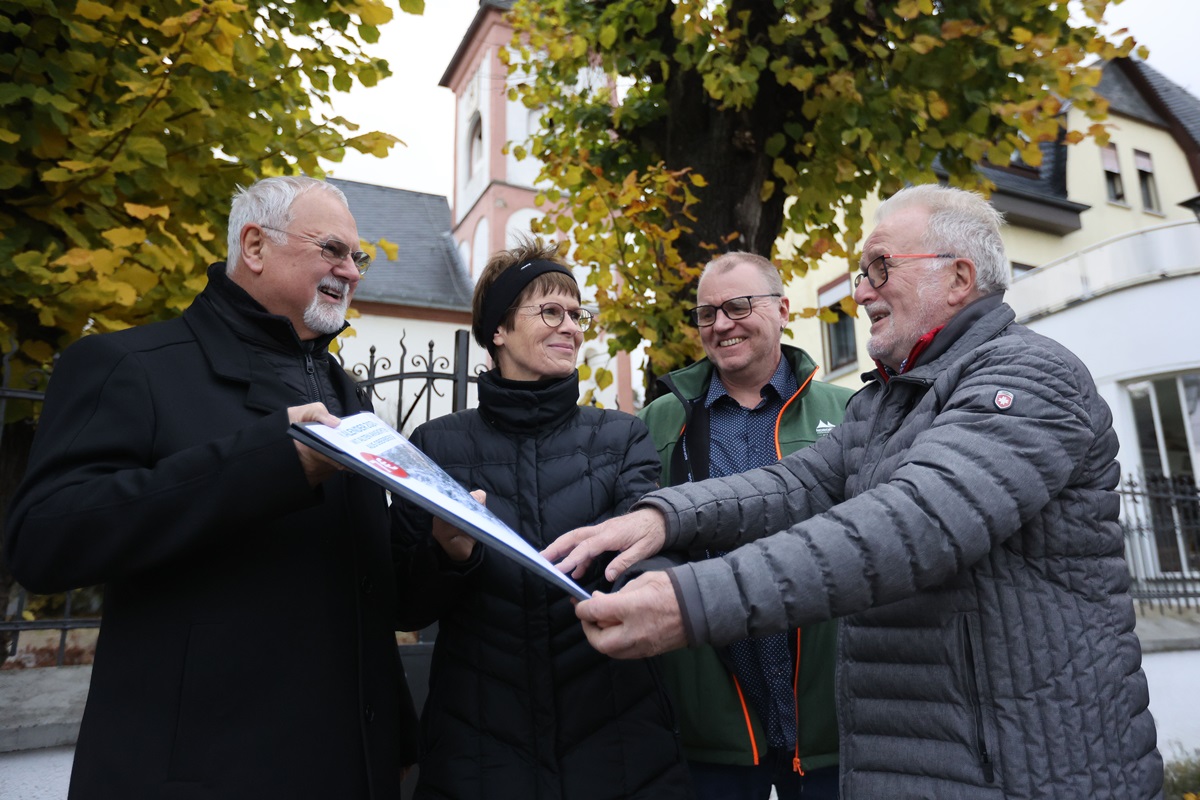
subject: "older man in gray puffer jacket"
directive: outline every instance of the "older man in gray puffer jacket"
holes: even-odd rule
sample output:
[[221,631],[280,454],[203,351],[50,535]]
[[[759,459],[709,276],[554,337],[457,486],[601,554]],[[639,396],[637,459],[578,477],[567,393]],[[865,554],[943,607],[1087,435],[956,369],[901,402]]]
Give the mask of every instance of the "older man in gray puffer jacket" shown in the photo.
[[843,797],[853,800],[1044,798],[1048,800],[1137,800],[1161,796],[1162,769],[1130,600],[1116,493],[1119,471],[1110,413],[1083,364],[1062,346],[1017,324],[1001,297],[1009,279],[998,214],[978,195],[934,185],[905,189],[884,204],[866,246],[854,296],[872,321],[868,351],[880,368],[849,404],[844,424],[815,445],[762,470],[653,492],[627,516],[568,534],[545,552],[570,573],[604,550],[622,550],[609,568],[610,578],[661,548],[737,548],[722,558],[646,573],[618,592],[583,602],[576,610],[594,647],[615,656],[641,656],[699,642],[721,644],[841,616],[837,682]]

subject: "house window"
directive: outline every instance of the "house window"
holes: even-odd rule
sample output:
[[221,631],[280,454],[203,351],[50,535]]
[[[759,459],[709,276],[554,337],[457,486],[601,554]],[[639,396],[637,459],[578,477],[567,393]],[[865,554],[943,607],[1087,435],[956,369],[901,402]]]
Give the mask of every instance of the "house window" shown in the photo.
[[1198,439],[1200,435],[1200,372],[1170,377],[1158,378],[1129,385],[1127,389],[1132,408],[1141,468],[1140,482],[1146,494],[1145,506],[1137,510],[1142,519],[1126,520],[1152,533],[1153,549],[1159,571],[1188,573],[1200,570],[1200,497],[1197,492],[1195,469]]
[[1116,146],[1110,143],[1101,150],[1103,166],[1105,173],[1108,201],[1125,205],[1126,201]]
[[854,318],[849,315],[839,306],[834,306],[831,310],[837,314],[837,321],[832,323],[824,323],[824,337],[828,370],[832,372],[854,363],[857,359],[857,350],[855,334]]
[[836,318],[832,321],[822,321],[821,326],[825,368],[827,374],[833,373],[855,364],[858,358],[855,325],[855,318],[842,307],[843,301],[847,301],[852,290],[848,274],[818,291],[818,303],[834,314]]
[[472,118],[469,129],[468,146],[468,157],[467,162],[468,178],[473,178],[482,170],[484,158],[483,133],[482,121],[480,115],[476,114]]
[[1149,212],[1157,213],[1161,212],[1151,156],[1146,152],[1135,150],[1134,155],[1141,193],[1143,209]]

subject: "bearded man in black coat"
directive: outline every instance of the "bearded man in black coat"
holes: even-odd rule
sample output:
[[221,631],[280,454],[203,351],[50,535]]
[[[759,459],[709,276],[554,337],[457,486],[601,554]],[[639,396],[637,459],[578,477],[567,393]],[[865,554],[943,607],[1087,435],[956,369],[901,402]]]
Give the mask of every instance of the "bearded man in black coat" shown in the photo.
[[336,424],[336,417],[368,409],[368,403],[326,349],[345,324],[345,311],[370,258],[357,249],[358,229],[342,192],[327,183],[307,178],[278,176],[237,191],[230,211],[228,263],[210,266],[207,286],[181,318],[112,334],[85,337],[67,349],[54,370],[28,469],[7,521],[6,554],[14,576],[30,591],[51,593],[103,582],[105,606],[86,709],[76,751],[70,798],[397,798],[404,766],[416,761],[415,716],[394,641],[395,585],[389,558],[389,521],[384,492],[289,438],[289,422],[313,420]]

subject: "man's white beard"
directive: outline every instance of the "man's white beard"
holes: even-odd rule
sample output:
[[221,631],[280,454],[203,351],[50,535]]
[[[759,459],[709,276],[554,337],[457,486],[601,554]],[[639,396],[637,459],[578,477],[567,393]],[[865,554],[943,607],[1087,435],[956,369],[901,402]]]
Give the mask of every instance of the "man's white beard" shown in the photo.
[[336,304],[327,301],[322,293],[318,291],[304,313],[303,317],[306,327],[318,334],[332,334],[340,331],[345,321],[345,316],[350,300],[348,282],[329,276],[321,280],[320,286],[340,293],[342,300]]

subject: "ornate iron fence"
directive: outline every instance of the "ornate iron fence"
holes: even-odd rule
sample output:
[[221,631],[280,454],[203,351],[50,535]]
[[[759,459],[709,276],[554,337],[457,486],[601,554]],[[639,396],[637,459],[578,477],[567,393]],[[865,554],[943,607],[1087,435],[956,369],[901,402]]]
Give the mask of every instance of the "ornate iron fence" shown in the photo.
[[1119,489],[1122,499],[1122,524],[1125,534],[1126,556],[1132,576],[1131,593],[1141,607],[1164,609],[1200,608],[1200,497],[1194,475],[1186,474],[1169,477],[1159,474],[1148,473],[1139,478],[1128,476]]

